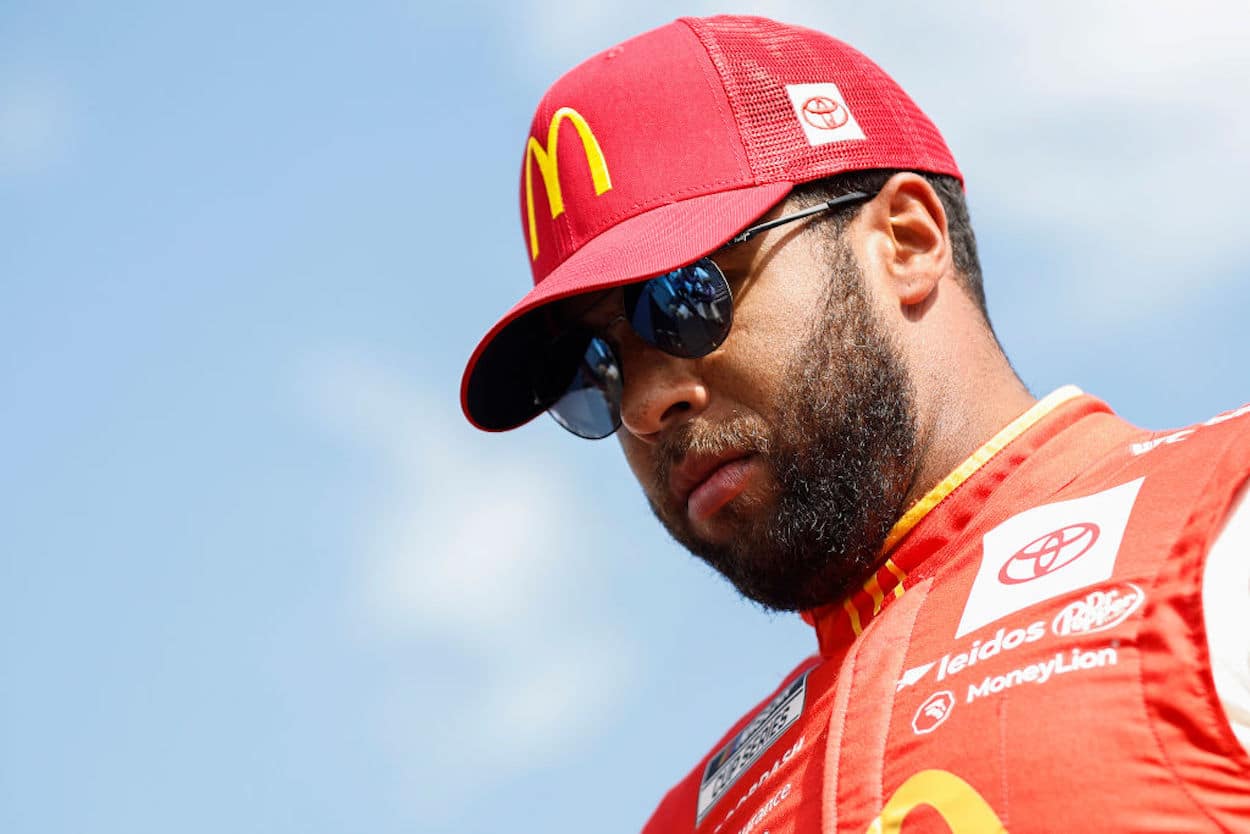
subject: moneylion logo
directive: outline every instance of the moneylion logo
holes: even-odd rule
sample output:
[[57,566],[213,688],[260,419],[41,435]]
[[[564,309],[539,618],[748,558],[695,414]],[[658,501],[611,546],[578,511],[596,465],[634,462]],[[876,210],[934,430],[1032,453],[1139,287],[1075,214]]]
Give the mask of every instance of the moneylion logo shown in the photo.
[[532,259],[537,260],[539,251],[533,194],[533,162],[537,164],[546,192],[552,221],[564,212],[564,207],[557,161],[560,126],[566,119],[575,126],[582,145],[597,197],[612,189],[612,184],[603,152],[594,134],[585,118],[571,107],[562,107],[554,113],[550,121],[545,148],[532,134],[528,140],[524,161],[525,167],[524,179],[529,239]]
[[955,704],[955,697],[949,690],[943,690],[933,694],[920,705],[912,721],[913,732],[917,735],[929,734],[948,719]]
[[1092,591],[1085,598],[1074,601],[1063,608],[1055,617],[1052,623],[1052,630],[1057,637],[1098,632],[1110,629],[1122,623],[1140,607],[1146,598],[1141,588],[1130,582],[1121,585]]

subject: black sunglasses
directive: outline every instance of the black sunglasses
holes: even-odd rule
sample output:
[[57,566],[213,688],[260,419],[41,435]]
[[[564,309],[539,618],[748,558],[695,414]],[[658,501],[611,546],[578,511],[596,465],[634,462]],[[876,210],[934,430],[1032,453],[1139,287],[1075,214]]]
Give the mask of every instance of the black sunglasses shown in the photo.
[[[712,258],[706,257],[665,274],[623,287],[624,317],[641,340],[671,355],[687,359],[706,356],[722,344],[730,332],[733,316],[733,303],[730,285]],[[536,356],[530,372],[535,404],[544,406],[554,419],[567,430],[586,439],[602,439],[619,429],[623,379],[620,361],[608,341],[589,330],[579,328],[565,331]],[[856,191],[743,230],[721,248],[740,244],[772,228],[871,198],[872,194]]]

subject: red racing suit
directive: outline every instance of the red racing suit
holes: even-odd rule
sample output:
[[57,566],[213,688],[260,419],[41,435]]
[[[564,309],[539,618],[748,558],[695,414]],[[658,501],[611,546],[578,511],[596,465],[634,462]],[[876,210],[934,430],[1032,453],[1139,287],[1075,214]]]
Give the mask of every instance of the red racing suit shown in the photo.
[[1201,604],[1204,557],[1238,490],[1250,477],[1250,406],[1169,435],[1140,431],[1113,415],[1103,402],[1062,388],[1004,429],[907,513],[890,535],[881,567],[852,598],[804,615],[817,631],[820,654],[801,664],[767,700],[743,718],[661,802],[644,834],[784,834],[819,831],[882,834],[1024,832],[1250,832],[1250,757],[1234,736],[1213,688]]

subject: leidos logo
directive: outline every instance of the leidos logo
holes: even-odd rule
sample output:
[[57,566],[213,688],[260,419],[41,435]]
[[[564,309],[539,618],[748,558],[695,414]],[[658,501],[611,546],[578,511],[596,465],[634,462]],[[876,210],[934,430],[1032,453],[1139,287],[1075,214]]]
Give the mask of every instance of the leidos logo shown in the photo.
[[537,164],[545,188],[552,220],[556,219],[564,210],[557,160],[560,127],[565,118],[575,126],[581,142],[597,197],[612,189],[612,184],[603,152],[590,126],[582,115],[571,107],[562,107],[555,112],[549,125],[546,148],[532,135],[528,141],[524,161],[525,169],[524,178],[527,216],[530,246],[532,259],[536,260],[539,252],[533,195],[533,162]]
[[1046,635],[1046,622],[1038,620],[1022,628],[999,628],[993,636],[986,640],[974,640],[970,647],[963,651],[945,654],[939,661],[931,662],[906,670],[896,684],[896,693],[914,685],[922,679],[934,665],[938,666],[935,680],[940,682],[982,661],[988,660],[1003,652],[1009,652],[1021,646],[1039,641]]
[[[1061,608],[1051,622],[1050,630],[1055,636],[1066,637],[1110,630],[1124,622],[1143,605],[1146,597],[1141,588],[1129,581],[1094,590]],[[976,639],[967,649],[946,654],[939,659],[905,670],[896,683],[896,693],[918,684],[936,665],[935,682],[941,682],[979,663],[1043,639],[1047,633],[1046,620],[1036,620],[1023,627],[1013,628],[1001,627],[987,640]]]

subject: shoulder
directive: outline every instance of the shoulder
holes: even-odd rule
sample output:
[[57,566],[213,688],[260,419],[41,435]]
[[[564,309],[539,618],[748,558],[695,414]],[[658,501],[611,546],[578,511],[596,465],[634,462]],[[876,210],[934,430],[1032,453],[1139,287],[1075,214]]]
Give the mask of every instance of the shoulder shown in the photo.
[[643,834],[670,834],[693,831],[704,805],[711,806],[733,783],[723,777],[730,772],[740,775],[753,763],[757,753],[762,752],[782,735],[789,726],[782,716],[793,712],[796,699],[801,713],[806,693],[798,691],[810,671],[821,664],[818,655],[807,658],[786,675],[776,689],[741,717],[663,798],[643,829]]
[[1208,446],[1212,444],[1222,445],[1242,439],[1250,443],[1250,403],[1236,408],[1221,412],[1200,422],[1178,429],[1145,433],[1131,444],[1130,453],[1135,456],[1142,456],[1164,447],[1177,446]]
[[1229,480],[1240,481],[1250,474],[1250,403],[1220,412],[1183,427],[1158,430],[1137,428],[1112,413],[1096,414],[1081,423],[1068,442],[1056,445],[1075,475],[1063,491],[1080,493],[1137,478],[1145,478],[1152,491],[1161,488],[1180,497],[1188,495],[1195,499],[1213,489],[1218,493]]

